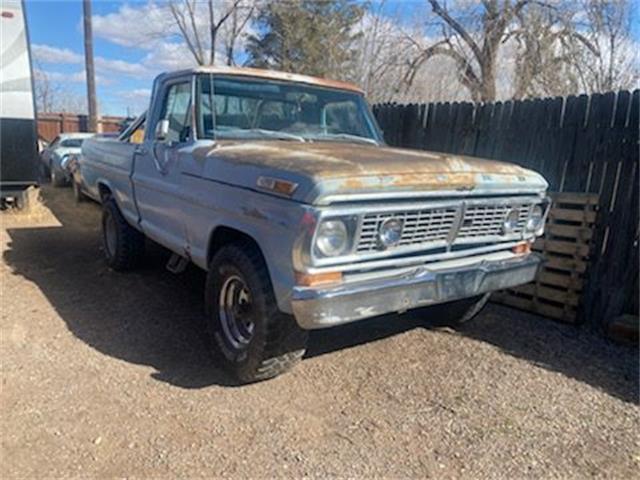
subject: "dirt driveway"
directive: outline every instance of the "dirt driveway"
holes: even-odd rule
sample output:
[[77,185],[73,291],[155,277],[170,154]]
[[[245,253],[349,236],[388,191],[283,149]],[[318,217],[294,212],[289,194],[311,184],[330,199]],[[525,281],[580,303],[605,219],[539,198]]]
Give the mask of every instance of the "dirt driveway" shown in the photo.
[[102,262],[99,237],[99,207],[93,204],[74,205],[70,191],[45,188],[44,199],[51,212],[36,220],[2,216],[1,314],[2,438],[0,474],[1,478],[174,477],[453,477],[629,477],[638,473],[640,465],[637,350],[611,345],[583,331],[493,305],[476,320],[457,331],[430,326],[428,319],[414,315],[392,316],[312,334],[308,356],[293,372],[268,382],[239,387],[213,364],[202,337],[202,274],[194,269],[177,276],[164,271],[165,252],[153,250],[141,271],[124,275],[108,271]]

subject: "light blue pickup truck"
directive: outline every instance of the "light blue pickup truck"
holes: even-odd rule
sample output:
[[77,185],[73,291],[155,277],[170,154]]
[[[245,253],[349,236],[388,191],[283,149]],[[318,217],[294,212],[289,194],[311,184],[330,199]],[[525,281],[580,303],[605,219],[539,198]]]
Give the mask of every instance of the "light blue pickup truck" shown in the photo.
[[304,354],[308,330],[448,302],[450,314],[463,321],[479,311],[491,291],[532,281],[541,261],[530,249],[531,242],[542,233],[548,209],[547,183],[539,174],[504,162],[387,147],[360,88],[345,83],[271,71],[203,67],[160,75],[155,81],[149,109],[118,138],[95,138],[84,141],[79,170],[82,193],[102,203],[104,249],[109,266],[116,270],[129,270],[141,260],[146,236],[173,252],[167,268],[179,273],[190,261],[207,271],[205,302],[213,350],[241,381],[249,382],[273,377],[292,367]]

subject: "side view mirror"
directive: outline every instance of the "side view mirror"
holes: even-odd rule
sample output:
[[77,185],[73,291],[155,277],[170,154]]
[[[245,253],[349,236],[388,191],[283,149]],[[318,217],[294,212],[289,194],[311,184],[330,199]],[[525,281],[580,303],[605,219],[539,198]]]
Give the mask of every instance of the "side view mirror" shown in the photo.
[[165,119],[160,119],[157,124],[155,131],[155,139],[158,141],[163,141],[167,138],[169,131],[169,120]]

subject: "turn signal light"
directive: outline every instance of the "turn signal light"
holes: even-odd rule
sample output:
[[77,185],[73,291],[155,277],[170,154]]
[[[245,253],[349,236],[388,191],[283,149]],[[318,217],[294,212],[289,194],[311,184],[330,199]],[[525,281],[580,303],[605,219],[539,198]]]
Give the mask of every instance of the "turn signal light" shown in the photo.
[[342,272],[327,272],[314,274],[310,274],[295,272],[296,283],[301,286],[314,286],[338,283],[342,282]]
[[513,253],[518,254],[527,254],[531,252],[531,244],[527,242],[519,244],[512,248]]
[[291,196],[295,191],[299,184],[285,180],[269,177],[260,176],[257,180],[256,184],[260,188],[267,190],[273,191],[273,192],[287,196]]

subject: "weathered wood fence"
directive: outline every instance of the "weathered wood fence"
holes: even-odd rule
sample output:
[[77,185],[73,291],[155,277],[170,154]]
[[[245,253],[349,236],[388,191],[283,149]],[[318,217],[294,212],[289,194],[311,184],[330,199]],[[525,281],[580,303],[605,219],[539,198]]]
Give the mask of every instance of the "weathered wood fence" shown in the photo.
[[[84,132],[88,132],[88,116],[69,113],[38,113],[38,136],[47,141],[52,141],[59,133]],[[122,117],[118,117],[103,116],[99,120],[100,131],[105,133],[110,132],[118,132],[120,128],[120,124],[125,119]]]
[[606,327],[616,317],[624,313],[638,314],[639,270],[639,197],[638,188],[640,90],[600,94],[479,104],[467,103],[437,103],[416,105],[381,104],[374,107],[374,112],[383,130],[386,141],[391,145],[506,160],[541,172],[549,182],[551,192],[587,192],[599,194],[599,203],[594,236],[579,317],[596,327]]

